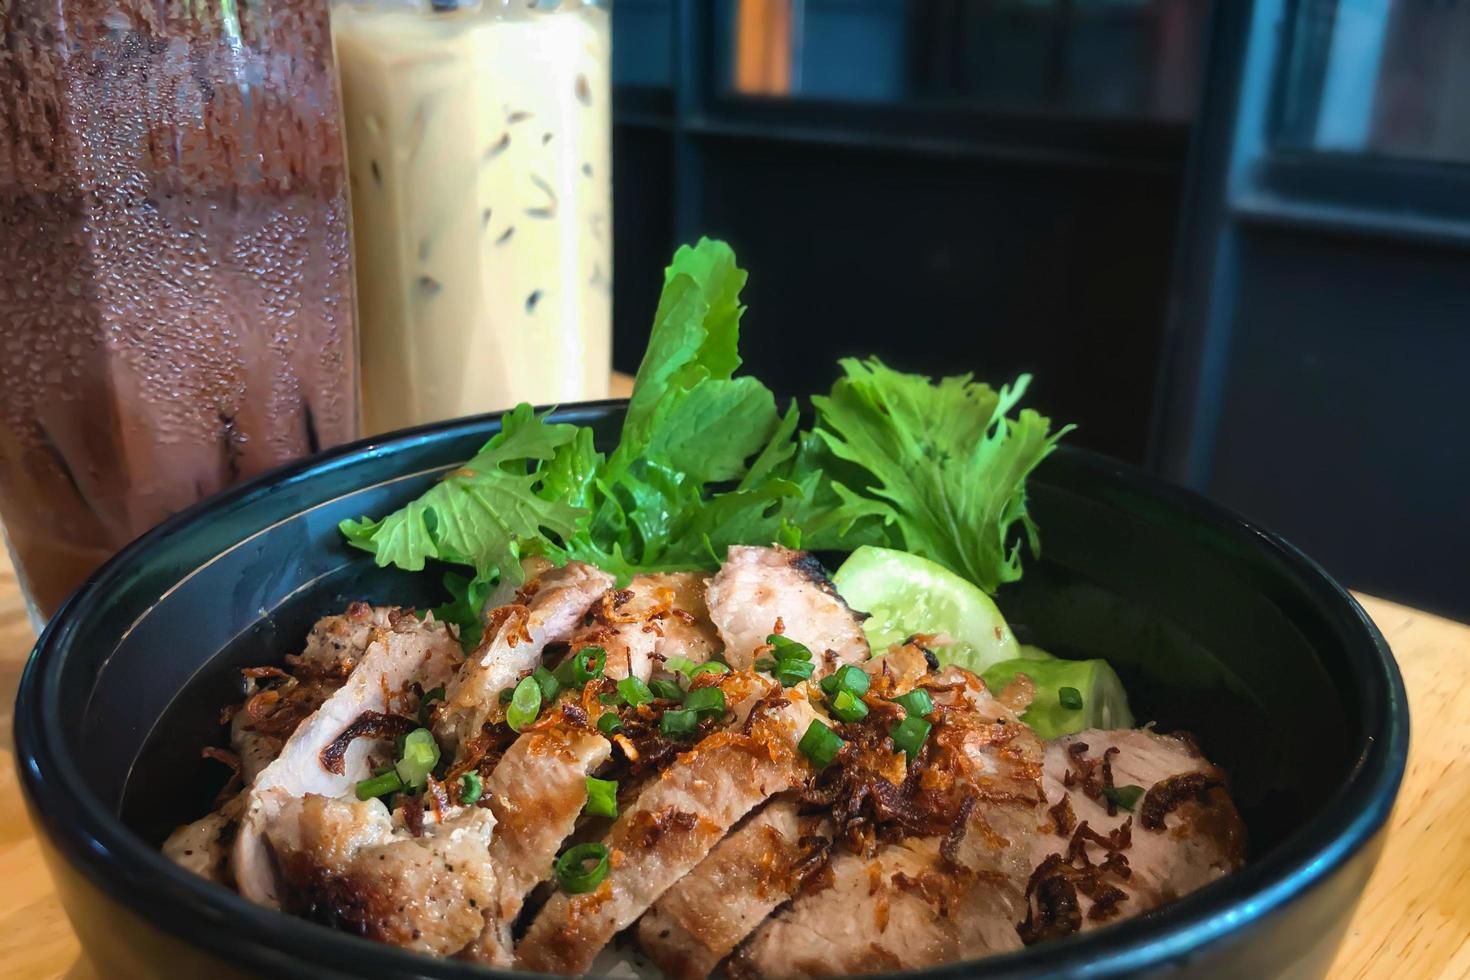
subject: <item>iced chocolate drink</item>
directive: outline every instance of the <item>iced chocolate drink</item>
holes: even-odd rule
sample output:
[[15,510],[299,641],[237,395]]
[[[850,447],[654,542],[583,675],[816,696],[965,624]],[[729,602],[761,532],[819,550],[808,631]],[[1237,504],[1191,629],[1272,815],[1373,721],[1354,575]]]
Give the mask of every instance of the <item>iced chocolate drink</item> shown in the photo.
[[361,332],[364,426],[371,432],[511,406],[522,400],[540,404],[606,397],[610,366],[611,294],[609,12],[584,0],[531,4],[521,0],[339,0],[333,13],[349,151]]
[[139,0],[0,0],[0,145],[0,510],[23,581],[45,616],[105,557],[159,520],[230,483],[356,434],[355,349],[343,148],[326,0],[272,4],[156,3]]

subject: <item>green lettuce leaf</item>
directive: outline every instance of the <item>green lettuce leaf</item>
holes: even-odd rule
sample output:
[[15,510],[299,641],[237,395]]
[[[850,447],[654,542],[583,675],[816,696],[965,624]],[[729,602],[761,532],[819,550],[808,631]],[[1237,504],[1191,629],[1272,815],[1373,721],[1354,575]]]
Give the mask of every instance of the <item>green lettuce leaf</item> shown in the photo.
[[1040,554],[1037,530],[1027,511],[1024,480],[1070,427],[1051,433],[1049,420],[1030,409],[1008,416],[1030,383],[1028,375],[997,391],[964,375],[932,382],[926,377],[893,371],[876,359],[840,361],[844,374],[827,397],[812,398],[819,414],[815,432],[834,456],[862,470],[866,479],[848,492],[887,503],[905,549],[937,561],[990,592],[1021,576],[1021,542],[1011,537],[1018,524],[1033,554]]
[[587,512],[562,498],[540,495],[545,476],[538,464],[554,458],[557,449],[577,439],[577,426],[549,423],[523,403],[504,417],[502,430],[489,440],[476,456],[448,474],[420,498],[381,520],[344,520],[339,528],[350,543],[374,553],[378,566],[394,565],[410,571],[422,570],[429,558],[473,566],[481,577],[492,577],[500,573],[519,574],[519,558],[529,545],[546,539],[547,534],[570,536],[581,526]]

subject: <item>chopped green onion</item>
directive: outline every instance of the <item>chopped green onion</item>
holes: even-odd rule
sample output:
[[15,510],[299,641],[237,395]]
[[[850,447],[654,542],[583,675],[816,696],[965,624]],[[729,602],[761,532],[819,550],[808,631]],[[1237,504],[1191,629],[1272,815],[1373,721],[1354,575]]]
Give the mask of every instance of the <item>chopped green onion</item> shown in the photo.
[[871,685],[871,678],[866,672],[855,666],[849,664],[841,667],[835,672],[824,677],[819,684],[825,693],[832,695],[842,691],[847,691],[857,698],[866,694]]
[[544,667],[538,666],[531,676],[536,682],[540,688],[542,704],[549,705],[555,700],[563,685],[555,675]]
[[657,679],[650,682],[648,686],[654,697],[665,700],[673,700],[678,701],[682,700],[684,693],[683,689],[680,685],[673,681],[662,679]]
[[607,654],[604,648],[596,646],[589,646],[578,650],[572,659],[573,675],[578,684],[584,684],[590,681],[601,677],[606,664]]
[[584,810],[588,815],[616,818],[618,814],[617,801],[618,782],[614,780],[604,780],[589,776],[586,780],[587,798]]
[[599,703],[605,706],[615,706],[621,702],[621,697],[616,691],[604,692],[598,696]]
[[423,694],[418,712],[418,719],[421,725],[427,725],[432,708],[433,702],[445,700],[445,690],[444,686],[439,686]]
[[730,672],[730,667],[726,664],[719,661],[712,660],[697,665],[688,675],[692,678],[704,673],[723,674]]
[[591,892],[608,876],[610,868],[610,851],[603,843],[590,842],[576,845],[564,852],[554,863],[554,872],[560,886],[564,891],[575,894]]
[[630,676],[619,681],[616,686],[617,692],[625,703],[634,707],[647,703],[653,699],[653,695],[648,685],[636,676]]
[[781,634],[772,633],[767,636],[766,643],[772,647],[772,655],[778,660],[786,660],[791,659],[808,661],[812,659],[812,654],[809,648],[804,645]]
[[787,659],[779,662],[774,672],[775,677],[783,687],[791,687],[811,677],[816,666],[809,661]]
[[919,718],[929,714],[933,711],[933,702],[927,691],[919,688],[892,700],[897,704],[904,708],[907,718]]
[[911,760],[917,756],[931,729],[931,724],[919,715],[911,714],[903,720],[895,723],[890,727],[890,735],[896,747],[907,755]]
[[604,735],[609,736],[621,730],[623,726],[619,717],[615,712],[608,711],[602,714],[598,719],[596,725],[597,729]]
[[672,709],[664,712],[660,721],[660,733],[666,737],[673,738],[681,738],[689,736],[697,730],[699,722],[699,714],[695,711],[687,709]]
[[826,768],[834,759],[846,742],[820,720],[813,720],[798,744],[800,750],[811,762],[813,766],[819,770]]
[[511,701],[513,697],[513,688],[507,688],[500,691],[498,696],[500,704],[504,705],[508,705]]
[[698,714],[719,716],[725,712],[726,702],[724,693],[719,687],[707,687],[690,691],[684,698],[684,707]]
[[1134,810],[1140,799],[1145,792],[1142,786],[1131,785],[1104,788],[1103,793],[1106,798],[1117,807],[1130,811]]
[[563,687],[571,687],[576,685],[575,669],[572,658],[569,657],[564,659],[554,670],[553,675]]
[[475,803],[481,798],[483,791],[483,786],[481,778],[478,772],[472,770],[463,774],[461,781],[461,787],[458,801],[463,805],[470,805]]
[[355,790],[357,798],[363,801],[396,793],[405,789],[404,783],[395,770],[390,769],[386,772],[376,776],[359,781],[356,785]]
[[1077,710],[1083,708],[1083,698],[1080,691],[1076,687],[1063,686],[1058,691],[1058,698],[1060,707],[1071,710]]
[[860,699],[847,690],[839,690],[831,702],[831,713],[839,720],[843,722],[855,722],[860,720],[870,712],[867,705]]
[[665,668],[674,672],[683,674],[690,677],[699,664],[689,658],[680,655],[676,655],[666,660],[664,664]]
[[395,766],[397,774],[405,786],[411,788],[418,788],[426,785],[427,777],[440,760],[440,750],[431,732],[425,728],[417,728],[406,736],[400,757]]
[[515,688],[506,717],[507,723],[512,730],[518,732],[536,720],[542,705],[542,695],[540,686],[533,676],[522,679]]

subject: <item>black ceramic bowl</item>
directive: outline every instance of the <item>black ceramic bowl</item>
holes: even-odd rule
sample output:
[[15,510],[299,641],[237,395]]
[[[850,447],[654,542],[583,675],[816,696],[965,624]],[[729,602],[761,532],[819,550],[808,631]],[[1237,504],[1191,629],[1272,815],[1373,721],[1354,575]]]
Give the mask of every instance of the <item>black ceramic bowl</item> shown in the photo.
[[[1402,683],[1384,640],[1354,601],[1307,558],[1273,536],[1200,499],[1105,458],[1063,448],[1037,471],[1030,495],[1046,548],[1020,583],[1004,588],[1000,604],[1021,633],[1061,655],[1106,655],[1123,675],[1139,718],[1195,732],[1209,756],[1229,769],[1251,836],[1251,862],[1242,870],[1148,916],[1021,952],[933,971],[935,975],[1003,977],[1165,975],[1220,977],[1314,976],[1324,973],[1373,865],[1405,764],[1409,722]],[[311,622],[353,599],[423,605],[439,600],[436,578],[376,568],[367,554],[345,547],[335,528],[341,518],[384,513],[421,493],[444,468],[468,456],[499,426],[493,416],[415,430],[307,460],[199,505],[144,536],[104,567],[51,621],[23,675],[16,712],[16,742],[25,790],[65,906],[101,976],[472,977],[483,972],[373,944],[260,908],[175,868],[155,850],[169,828],[204,813],[224,774],[199,758],[199,747],[224,741],[217,710],[236,697],[237,667],[274,662],[299,647]],[[622,404],[576,406],[558,414],[615,438]]]

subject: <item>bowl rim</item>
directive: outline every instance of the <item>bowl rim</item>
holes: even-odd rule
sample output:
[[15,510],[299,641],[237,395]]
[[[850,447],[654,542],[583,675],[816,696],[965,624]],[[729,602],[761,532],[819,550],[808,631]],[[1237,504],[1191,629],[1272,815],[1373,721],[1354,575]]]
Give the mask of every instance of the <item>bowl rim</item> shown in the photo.
[[[178,940],[246,966],[287,974],[336,970],[363,976],[461,978],[538,975],[442,960],[349,935],[252,903],[175,865],[121,822],[88,787],[66,749],[58,698],[71,635],[123,568],[145,560],[156,543],[219,511],[247,506],[285,485],[455,437],[494,434],[504,413],[496,412],[425,425],[356,441],[282,466],[190,506],[138,538],[94,572],[52,617],[28,657],[17,692],[14,719],[16,763],[32,819],[65,861],[107,896]],[[1122,461],[1063,444],[1058,457],[1215,527],[1267,554],[1344,627],[1362,669],[1352,676],[1363,710],[1364,740],[1347,777],[1318,812],[1278,844],[1240,870],[1151,913],[1022,950],[896,974],[905,977],[991,976],[1016,978],[1080,974],[1104,978],[1143,972],[1217,944],[1304,896],[1370,843],[1388,821],[1406,766],[1409,734],[1408,704],[1402,678],[1386,640],[1352,595],[1295,546],[1218,504]],[[584,423],[613,417],[627,408],[626,398],[566,405],[552,412],[553,420]]]

